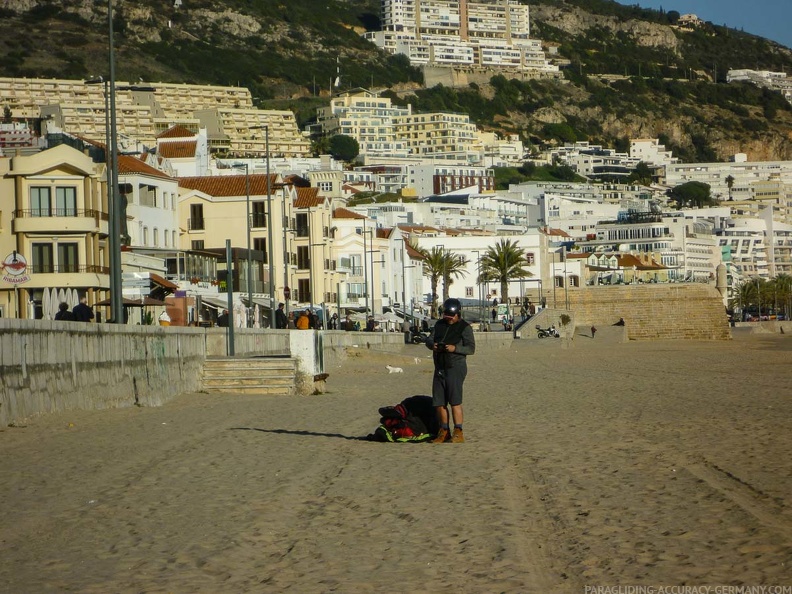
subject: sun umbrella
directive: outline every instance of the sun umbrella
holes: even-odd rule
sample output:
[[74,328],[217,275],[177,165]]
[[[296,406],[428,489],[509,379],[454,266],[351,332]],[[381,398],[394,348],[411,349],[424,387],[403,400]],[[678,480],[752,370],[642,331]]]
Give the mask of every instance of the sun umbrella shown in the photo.
[[48,288],[43,289],[42,304],[42,315],[44,319],[52,319],[52,316],[50,314],[50,292]]

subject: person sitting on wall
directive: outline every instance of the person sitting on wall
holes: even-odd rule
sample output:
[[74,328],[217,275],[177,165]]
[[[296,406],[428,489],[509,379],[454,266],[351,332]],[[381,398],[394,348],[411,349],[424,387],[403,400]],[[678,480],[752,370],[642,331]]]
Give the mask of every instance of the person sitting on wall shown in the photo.
[[228,310],[224,309],[222,313],[217,317],[217,327],[228,327],[229,321],[229,317]]
[[625,322],[624,318],[620,318],[619,321],[614,324],[614,326],[625,326]]

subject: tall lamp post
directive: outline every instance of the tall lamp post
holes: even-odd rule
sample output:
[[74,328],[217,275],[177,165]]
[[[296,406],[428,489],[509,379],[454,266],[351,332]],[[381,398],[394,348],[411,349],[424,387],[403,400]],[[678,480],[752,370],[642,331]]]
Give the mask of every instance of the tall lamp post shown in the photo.
[[110,148],[111,175],[108,181],[111,185],[112,191],[112,199],[109,205],[110,214],[109,229],[110,233],[108,242],[110,251],[110,289],[111,315],[115,324],[124,324],[122,288],[121,255],[120,235],[121,231],[121,213],[119,196],[118,171],[117,122],[115,91],[115,68],[114,45],[113,12],[112,0],[108,0],[109,82],[110,114]]
[[[91,81],[92,84],[105,83],[105,96],[106,112],[109,97],[109,122],[106,114],[106,127],[109,123],[109,132],[106,132],[106,159],[108,171],[108,207],[109,211],[108,232],[108,247],[109,251],[111,323],[124,324],[121,249],[122,213],[118,176],[117,116],[116,107],[116,84],[114,46],[113,1],[108,0],[108,46],[109,80],[100,79]],[[128,90],[152,90],[144,87],[124,87]]]
[[275,328],[275,311],[274,284],[275,280],[274,261],[272,257],[273,249],[272,207],[272,194],[270,171],[269,129],[269,125],[259,125],[257,126],[251,126],[250,129],[263,129],[265,133],[266,186],[267,190],[267,216],[268,238],[269,249],[268,253],[270,313],[270,328]]
[[247,256],[247,280],[248,310],[246,324],[247,327],[252,327],[252,314],[253,310],[252,289],[252,268],[251,245],[251,231],[250,198],[249,167],[249,163],[236,163],[231,165],[236,168],[240,168],[244,167],[245,171],[246,201],[246,209],[245,213],[246,217]]

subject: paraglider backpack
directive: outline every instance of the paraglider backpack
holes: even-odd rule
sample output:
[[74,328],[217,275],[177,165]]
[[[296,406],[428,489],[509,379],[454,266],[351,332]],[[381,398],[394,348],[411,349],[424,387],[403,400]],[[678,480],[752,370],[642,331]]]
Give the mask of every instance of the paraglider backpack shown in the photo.
[[404,403],[380,408],[380,425],[375,431],[373,436],[376,441],[391,442],[421,442],[429,440],[431,436],[424,422],[418,416],[411,414]]

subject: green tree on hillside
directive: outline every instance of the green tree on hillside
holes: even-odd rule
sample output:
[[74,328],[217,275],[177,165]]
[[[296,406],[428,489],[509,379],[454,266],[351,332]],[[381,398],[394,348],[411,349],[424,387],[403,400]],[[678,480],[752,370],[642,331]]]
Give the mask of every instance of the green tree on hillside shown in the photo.
[[333,135],[329,140],[328,147],[331,155],[338,160],[346,162],[351,162],[358,156],[360,149],[358,141],[354,138],[346,135]]
[[667,192],[668,197],[675,202],[678,209],[686,207],[693,207],[702,208],[705,206],[716,206],[719,202],[711,197],[709,184],[696,181],[690,181],[675,187]]

